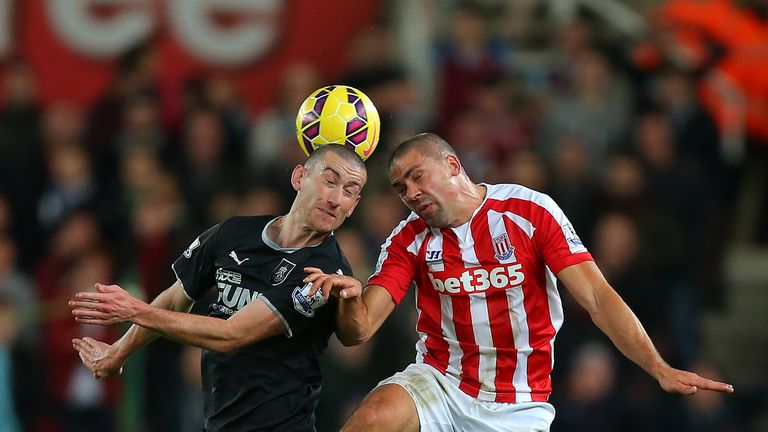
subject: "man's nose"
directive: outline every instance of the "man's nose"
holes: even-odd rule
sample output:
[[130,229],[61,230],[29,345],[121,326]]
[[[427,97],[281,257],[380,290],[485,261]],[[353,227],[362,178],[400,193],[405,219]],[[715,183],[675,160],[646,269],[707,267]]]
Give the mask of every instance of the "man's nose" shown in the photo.
[[343,191],[341,188],[337,188],[330,192],[327,199],[328,203],[334,207],[338,207],[341,204],[343,196]]
[[417,188],[413,186],[407,186],[406,188],[406,192],[405,196],[406,200],[410,202],[417,201],[421,194],[420,190]]

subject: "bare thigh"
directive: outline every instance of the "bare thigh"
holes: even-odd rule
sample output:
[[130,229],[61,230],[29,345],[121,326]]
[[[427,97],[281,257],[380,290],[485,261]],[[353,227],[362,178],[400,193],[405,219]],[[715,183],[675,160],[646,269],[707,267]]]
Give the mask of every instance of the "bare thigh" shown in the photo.
[[368,395],[350,417],[342,428],[342,432],[370,431],[375,432],[419,432],[419,419],[415,403],[403,387],[396,384],[387,384],[377,388]]

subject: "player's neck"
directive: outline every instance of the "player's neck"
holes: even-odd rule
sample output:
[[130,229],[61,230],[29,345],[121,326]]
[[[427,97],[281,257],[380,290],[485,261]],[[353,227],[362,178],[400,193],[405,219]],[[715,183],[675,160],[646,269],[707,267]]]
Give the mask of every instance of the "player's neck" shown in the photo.
[[305,225],[300,223],[296,218],[290,214],[277,218],[271,225],[267,232],[270,239],[282,248],[300,248],[319,245],[330,233],[322,233],[308,229]]
[[449,225],[454,228],[462,225],[466,223],[471,219],[475,212],[482,204],[487,193],[487,188],[485,185],[475,184],[468,180],[468,184],[461,188],[459,193],[455,198],[456,210],[455,217]]

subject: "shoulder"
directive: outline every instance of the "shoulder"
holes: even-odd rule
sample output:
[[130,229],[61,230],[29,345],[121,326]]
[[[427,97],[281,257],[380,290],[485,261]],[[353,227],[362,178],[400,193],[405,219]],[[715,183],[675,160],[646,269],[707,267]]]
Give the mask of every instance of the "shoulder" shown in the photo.
[[254,230],[259,230],[259,234],[269,222],[275,218],[275,216],[235,216],[222,221],[219,225],[219,230],[222,234],[233,235],[237,235],[246,232],[252,234]]
[[411,212],[408,217],[400,222],[393,230],[388,241],[392,241],[395,237],[405,239],[412,239],[420,233],[427,231],[430,228],[428,224],[415,213]]
[[250,244],[262,242],[261,235],[265,227],[270,221],[274,219],[274,216],[237,216],[226,219],[209,230],[215,235],[216,243],[229,246],[234,245]]
[[528,201],[534,203],[542,203],[551,199],[549,196],[543,193],[518,184],[484,184],[488,189],[487,194],[489,200],[515,200]]
[[550,213],[557,213],[561,211],[553,199],[547,194],[516,184],[486,184],[488,190],[487,194],[489,203],[492,208],[503,208],[513,210],[517,213],[535,213],[543,211]]

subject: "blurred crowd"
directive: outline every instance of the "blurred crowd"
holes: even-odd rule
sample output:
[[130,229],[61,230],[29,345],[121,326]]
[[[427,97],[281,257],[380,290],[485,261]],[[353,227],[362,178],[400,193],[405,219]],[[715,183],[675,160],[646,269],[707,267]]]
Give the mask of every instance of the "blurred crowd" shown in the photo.
[[[318,87],[339,82],[360,88],[370,96],[382,115],[381,143],[368,163],[370,180],[359,209],[336,234],[359,279],[370,275],[381,244],[407,212],[388,185],[385,166],[390,152],[403,138],[422,131],[435,131],[455,146],[470,176],[477,181],[519,183],[551,195],[560,204],[613,286],[637,314],[665,358],[675,365],[728,381],[701,350],[700,318],[704,311],[723,307],[722,256],[732,239],[733,209],[745,162],[765,161],[766,142],[747,134],[741,158],[729,157],[721,126],[699,101],[701,71],[670,60],[660,49],[648,67],[648,38],[638,55],[638,41],[619,35],[587,12],[554,21],[545,1],[429,2],[424,43],[408,39],[407,21],[395,11],[421,2],[383,2],[379,20],[348,42],[344,76],[326,76],[310,63],[288,64],[271,107],[252,113],[238,97],[238,91],[225,74],[188,79],[181,94],[171,94],[157,81],[159,59],[150,42],[133,48],[118,61],[114,78],[99,100],[86,108],[63,101],[40,104],[36,96],[37,77],[22,57],[2,64],[0,112],[0,431],[199,431],[202,417],[198,350],[159,339],[131,359],[122,378],[97,381],[81,364],[69,341],[77,335],[113,342],[125,329],[79,325],[71,317],[66,302],[75,291],[89,289],[96,281],[116,283],[149,301],[175,281],[169,265],[203,229],[233,215],[281,214],[293,198],[288,172],[305,159],[295,140],[295,114],[302,100]],[[587,314],[562,290],[566,319],[557,341],[553,399],[557,414],[552,431],[766,431],[767,382],[736,383],[736,395],[702,393],[687,398],[667,396],[647,374],[623,358],[592,324]],[[318,411],[318,431],[332,431],[375,384],[414,360],[415,313],[412,299],[404,301],[370,344],[346,349],[333,339],[325,356],[323,395]],[[424,48],[416,62],[408,59],[402,44]],[[193,311],[204,314],[207,305],[198,302]],[[765,226],[754,242],[766,242]],[[757,9],[748,12],[767,23]]]

